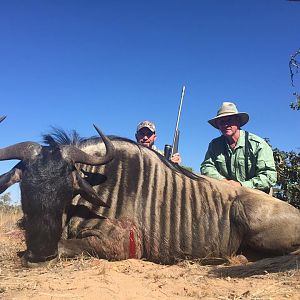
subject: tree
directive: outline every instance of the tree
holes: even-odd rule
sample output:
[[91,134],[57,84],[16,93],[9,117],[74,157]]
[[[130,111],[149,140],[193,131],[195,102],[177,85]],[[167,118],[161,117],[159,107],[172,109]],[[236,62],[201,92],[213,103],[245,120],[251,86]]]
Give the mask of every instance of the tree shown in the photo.
[[12,210],[13,206],[11,203],[12,201],[10,193],[6,193],[0,196],[0,212],[7,212],[11,210]]
[[275,148],[273,151],[277,172],[278,174],[277,183],[280,188],[276,193],[275,191],[275,196],[280,199],[284,200],[298,208],[300,208],[300,151],[298,154],[293,151],[285,152]]
[[[289,63],[291,83],[294,88],[294,75],[298,73],[300,68],[300,63],[298,60],[297,62],[297,57],[300,53],[300,47],[296,52],[296,53],[292,55],[290,60]],[[294,101],[290,103],[290,107],[294,110],[300,110],[300,95],[296,92],[295,92],[292,94],[296,97]]]
[[7,207],[9,207],[11,203],[11,198],[10,193],[5,193],[5,194],[0,196],[0,208]]

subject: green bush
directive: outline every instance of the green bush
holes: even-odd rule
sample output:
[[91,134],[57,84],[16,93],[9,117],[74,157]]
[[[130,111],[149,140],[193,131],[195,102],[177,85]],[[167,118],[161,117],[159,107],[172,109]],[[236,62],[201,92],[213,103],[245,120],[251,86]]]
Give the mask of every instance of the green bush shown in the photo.
[[276,197],[282,200],[284,200],[298,208],[300,208],[300,154],[293,151],[285,152],[280,150],[276,148],[273,150],[276,167],[278,174],[277,184],[278,188],[274,195]]

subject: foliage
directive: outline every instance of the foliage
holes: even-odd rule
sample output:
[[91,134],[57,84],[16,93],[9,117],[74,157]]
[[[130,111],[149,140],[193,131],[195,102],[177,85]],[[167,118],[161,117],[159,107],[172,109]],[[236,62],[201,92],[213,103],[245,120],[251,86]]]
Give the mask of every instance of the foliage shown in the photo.
[[193,168],[188,166],[182,166],[182,167],[191,172],[194,172]]
[[6,193],[0,196],[0,212],[9,212],[20,208],[20,206],[18,205],[13,205],[10,193]]
[[278,173],[278,177],[277,182],[279,188],[277,192],[275,192],[275,196],[280,199],[284,200],[288,202],[296,207],[300,208],[300,154],[293,151],[285,152],[276,148],[272,151],[274,152],[274,156],[276,167]]
[[5,231],[9,231],[15,228],[17,220],[22,216],[22,213],[21,206],[12,204],[12,200],[9,192],[0,196],[0,229]]
[[[297,56],[300,55],[300,49],[298,49],[295,54],[292,55],[290,60],[289,63],[290,74],[291,82],[292,86],[294,86],[294,75],[298,73],[299,73],[300,66],[300,62],[297,60]],[[294,101],[290,103],[290,107],[294,110],[300,110],[300,97],[298,93],[296,92],[295,92],[292,94],[296,97]]]
[[295,92],[292,94],[297,98],[294,100],[295,101],[290,103],[290,107],[294,110],[300,110],[300,95]]

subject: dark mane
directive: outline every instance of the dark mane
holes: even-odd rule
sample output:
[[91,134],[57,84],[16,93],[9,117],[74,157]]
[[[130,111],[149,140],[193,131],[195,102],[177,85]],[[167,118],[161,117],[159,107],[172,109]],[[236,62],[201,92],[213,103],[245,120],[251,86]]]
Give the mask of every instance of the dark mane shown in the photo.
[[[93,136],[89,138],[81,137],[77,131],[75,130],[68,132],[60,128],[52,127],[52,132],[43,135],[43,142],[51,146],[54,142],[58,145],[72,145],[82,147],[89,145],[93,145],[102,140],[98,136]],[[161,161],[167,166],[177,172],[185,175],[192,179],[197,180],[201,177],[198,175],[177,164],[171,162],[158,152],[152,149],[148,149],[156,154]],[[128,138],[121,137],[114,135],[108,135],[109,139],[113,141],[120,141],[127,142],[131,144],[136,145],[140,149],[141,149],[146,147]]]
[[53,146],[54,143],[58,145],[72,145],[77,146],[85,140],[87,139],[85,138],[80,136],[78,132],[75,130],[73,130],[69,132],[67,132],[61,128],[51,127],[51,131],[49,133],[45,134],[42,135],[43,141],[46,145]]

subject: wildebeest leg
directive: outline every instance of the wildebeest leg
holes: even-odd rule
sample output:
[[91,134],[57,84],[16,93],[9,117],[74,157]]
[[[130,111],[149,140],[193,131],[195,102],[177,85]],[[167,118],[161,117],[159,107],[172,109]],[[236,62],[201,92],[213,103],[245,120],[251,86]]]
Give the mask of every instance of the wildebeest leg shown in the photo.
[[244,236],[243,243],[256,250],[272,254],[279,255],[290,253],[300,248],[300,212],[295,208],[285,202],[279,200],[266,195],[262,195],[254,193],[243,195],[234,205],[236,209],[235,214],[236,212],[235,218],[238,223],[243,225],[244,229]]
[[76,239],[61,240],[59,243],[59,255],[62,257],[73,257],[82,254],[86,254],[105,259],[112,260],[121,260],[131,258],[142,258],[142,249],[140,233],[132,223],[127,220],[111,220],[107,219],[105,220],[96,220],[99,226],[95,226],[92,228],[86,228],[80,231]]
[[59,245],[59,256],[62,257],[66,257],[71,258],[82,254],[85,255],[90,255],[95,256],[95,252],[93,247],[90,243],[89,240],[91,240],[91,238],[86,238],[82,239],[78,239],[60,240]]

